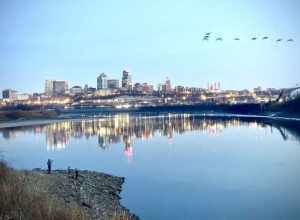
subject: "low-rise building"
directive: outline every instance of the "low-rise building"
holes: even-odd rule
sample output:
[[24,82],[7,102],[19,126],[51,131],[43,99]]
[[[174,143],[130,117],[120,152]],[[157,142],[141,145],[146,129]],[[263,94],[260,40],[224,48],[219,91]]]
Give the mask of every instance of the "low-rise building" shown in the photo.
[[2,95],[3,99],[7,99],[11,101],[16,100],[17,98],[17,91],[15,90],[9,89],[4,90],[2,91]]
[[31,95],[26,93],[20,93],[22,94],[17,94],[17,96],[16,100],[20,101],[24,101],[30,99]]
[[114,94],[112,90],[108,89],[97,89],[99,90],[95,91],[95,95],[98,96],[109,96]]
[[75,95],[83,93],[83,91],[82,87],[78,86],[72,86],[74,87],[70,88],[70,93],[71,95]]

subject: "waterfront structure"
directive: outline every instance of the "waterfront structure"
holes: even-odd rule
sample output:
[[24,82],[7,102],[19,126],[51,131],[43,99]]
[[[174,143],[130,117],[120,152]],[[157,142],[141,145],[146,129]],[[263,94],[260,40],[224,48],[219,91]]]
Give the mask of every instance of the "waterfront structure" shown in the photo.
[[110,79],[108,80],[107,81],[107,88],[110,89],[118,89],[120,87],[119,82],[119,80],[115,79]]
[[12,100],[12,101],[17,99],[17,91],[15,90],[9,89],[4,90],[2,91],[2,95],[3,99],[7,99]]
[[107,75],[104,73],[100,74],[97,78],[97,87],[98,91],[100,89],[106,89],[108,88]]
[[131,72],[129,72],[125,70],[123,70],[122,81],[122,88],[129,90],[132,90],[132,77],[130,73]]

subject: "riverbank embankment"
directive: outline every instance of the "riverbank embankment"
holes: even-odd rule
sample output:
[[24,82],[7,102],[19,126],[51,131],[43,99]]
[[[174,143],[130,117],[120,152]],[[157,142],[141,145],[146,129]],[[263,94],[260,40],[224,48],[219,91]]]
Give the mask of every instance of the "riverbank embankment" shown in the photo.
[[0,111],[0,122],[15,121],[29,120],[36,119],[53,119],[58,117],[59,113],[58,111],[54,110],[9,110],[3,111],[4,110]]
[[47,171],[39,169],[30,170],[22,170],[18,171],[7,167],[5,163],[1,162],[0,171],[0,192],[1,196],[0,203],[0,219],[50,219],[54,220],[59,219],[65,219],[84,220],[89,219],[112,220],[134,220],[138,218],[130,213],[129,210],[122,206],[120,202],[120,195],[124,178],[97,172],[84,170],[79,171],[78,177],[76,179],[74,170],[67,171],[65,170],[55,170],[48,174]]

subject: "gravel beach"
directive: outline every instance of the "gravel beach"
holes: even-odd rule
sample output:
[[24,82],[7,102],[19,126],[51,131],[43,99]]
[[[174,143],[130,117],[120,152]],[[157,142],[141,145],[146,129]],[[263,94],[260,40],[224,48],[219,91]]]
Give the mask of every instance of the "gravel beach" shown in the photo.
[[[102,219],[106,220],[111,219],[130,219],[134,220],[139,218],[131,213],[124,207],[120,203],[120,194],[124,181],[124,177],[118,177],[98,172],[83,170],[79,170],[79,174],[77,180],[75,177],[75,170],[66,171],[68,170],[55,170],[49,175],[46,170],[38,169],[34,169],[31,171],[21,171],[25,177],[25,184],[29,190],[32,190],[46,193],[55,198],[58,203],[63,206],[78,206],[91,219]],[[115,216],[127,216],[121,218]]]

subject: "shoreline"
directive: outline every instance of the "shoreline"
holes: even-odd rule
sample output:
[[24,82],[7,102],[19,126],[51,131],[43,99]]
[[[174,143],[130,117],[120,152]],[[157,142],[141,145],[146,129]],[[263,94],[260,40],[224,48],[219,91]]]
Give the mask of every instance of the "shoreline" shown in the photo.
[[78,207],[89,219],[109,220],[122,219],[135,220],[139,219],[136,215],[132,214],[128,209],[121,205],[121,199],[120,194],[125,178],[114,176],[100,172],[84,170],[79,170],[79,175],[76,180],[73,169],[69,174],[67,170],[54,170],[49,174],[44,170],[38,168],[31,170],[16,170],[20,175],[24,175],[25,184],[29,189],[33,187],[35,191],[44,192],[51,197],[54,197],[56,201],[64,207]]
[[[216,118],[220,118],[229,119],[233,118],[244,119],[251,119],[255,120],[256,119],[261,120],[276,121],[295,122],[300,123],[300,117],[296,116],[297,117],[291,115],[285,116],[278,116],[274,113],[269,115],[261,114],[246,114],[230,113],[208,112],[172,112],[168,113],[174,115],[183,114],[188,114],[203,118],[207,117]],[[0,129],[10,128],[23,127],[39,125],[45,125],[58,122],[69,121],[69,120],[74,121],[93,119],[103,119],[112,116],[103,114],[104,115],[93,115],[95,116],[87,115],[72,115],[71,117],[67,115],[61,115],[57,117],[53,118],[35,119],[36,118],[30,119],[20,120],[0,121]],[[160,112],[162,115],[160,115],[156,112],[133,112],[136,114],[142,114],[149,113],[144,117],[161,117],[168,112]],[[118,113],[111,112],[113,115]],[[131,111],[126,113],[132,113]],[[127,112],[122,112],[125,113]]]

